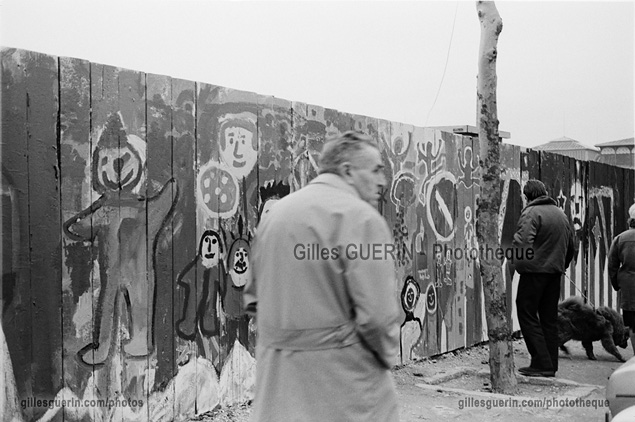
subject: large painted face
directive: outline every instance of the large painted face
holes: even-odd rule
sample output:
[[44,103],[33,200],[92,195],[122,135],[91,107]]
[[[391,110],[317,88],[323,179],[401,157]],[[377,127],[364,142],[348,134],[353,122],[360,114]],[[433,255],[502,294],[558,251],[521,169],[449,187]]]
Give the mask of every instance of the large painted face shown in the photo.
[[94,177],[96,177],[99,185],[109,190],[115,191],[117,190],[130,191],[137,185],[141,178],[142,174],[142,161],[139,153],[128,144],[125,144],[117,148],[99,148],[94,152],[97,154],[95,172]]
[[233,119],[225,122],[221,127],[220,155],[223,161],[230,167],[230,171],[238,178],[246,177],[252,170],[257,160],[257,143],[255,126],[251,121],[239,119]]
[[386,179],[383,171],[384,167],[382,160],[380,151],[373,147],[366,145],[351,162],[348,181],[356,190],[362,199],[374,206],[377,206],[383,189],[386,184]]
[[222,252],[222,246],[220,238],[216,232],[208,229],[201,238],[199,250],[202,265],[206,268],[212,268],[217,266],[221,258]]
[[243,287],[247,282],[250,276],[251,270],[249,262],[249,252],[250,248],[248,243],[242,239],[238,239],[233,243],[229,253],[229,263],[228,261],[229,272],[233,285],[237,287]]

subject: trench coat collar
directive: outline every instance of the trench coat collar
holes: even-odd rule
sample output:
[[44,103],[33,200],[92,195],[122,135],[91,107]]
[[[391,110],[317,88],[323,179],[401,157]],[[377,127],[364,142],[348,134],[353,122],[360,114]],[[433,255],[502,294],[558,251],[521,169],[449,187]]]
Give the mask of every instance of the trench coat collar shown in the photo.
[[342,177],[336,174],[330,173],[323,173],[314,178],[309,184],[325,184],[333,187],[337,189],[342,190],[349,193],[357,198],[362,199],[357,191],[353,186],[348,184]]

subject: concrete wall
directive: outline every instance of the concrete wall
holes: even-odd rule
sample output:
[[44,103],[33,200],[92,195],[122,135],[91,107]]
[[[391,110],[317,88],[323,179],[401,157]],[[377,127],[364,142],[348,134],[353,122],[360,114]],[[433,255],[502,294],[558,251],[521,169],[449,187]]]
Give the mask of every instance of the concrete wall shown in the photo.
[[[478,142],[472,138],[206,84],[21,50],[2,50],[2,328],[6,343],[2,342],[3,387],[6,411],[26,420],[181,420],[219,405],[247,400],[253,395],[255,331],[241,304],[241,291],[249,272],[249,247],[266,204],[302,187],[316,175],[316,157],[327,135],[351,129],[364,130],[380,142],[388,185],[378,208],[392,228],[398,253],[396,296],[402,300],[401,358],[403,362],[472,345],[487,338],[478,256],[485,247],[476,243],[474,216],[479,193]],[[503,249],[509,246],[523,203],[521,187],[530,176],[542,179],[565,212],[575,220],[581,253],[563,281],[563,297],[585,294],[593,304],[617,306],[617,295],[611,291],[606,272],[606,252],[613,236],[625,229],[626,211],[634,199],[633,171],[552,154],[520,151],[520,147],[502,146],[503,173],[499,233]],[[515,315],[513,302],[518,276],[509,273],[504,261],[510,315]],[[203,252],[216,254],[210,259],[201,259]]]

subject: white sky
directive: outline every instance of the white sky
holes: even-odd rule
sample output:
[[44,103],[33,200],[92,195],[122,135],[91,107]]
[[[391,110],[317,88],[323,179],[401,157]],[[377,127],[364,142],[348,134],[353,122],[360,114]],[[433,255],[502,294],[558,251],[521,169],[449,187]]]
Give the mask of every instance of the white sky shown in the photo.
[[[415,1],[194,1],[0,0],[0,45],[27,49],[59,56],[69,56],[120,67],[224,86],[384,119],[423,126],[476,124],[476,82],[480,29],[474,1]],[[541,2],[497,1],[504,27],[500,38],[497,70],[500,130],[511,132],[511,143],[530,147],[565,135],[588,145],[634,136],[634,2]]]

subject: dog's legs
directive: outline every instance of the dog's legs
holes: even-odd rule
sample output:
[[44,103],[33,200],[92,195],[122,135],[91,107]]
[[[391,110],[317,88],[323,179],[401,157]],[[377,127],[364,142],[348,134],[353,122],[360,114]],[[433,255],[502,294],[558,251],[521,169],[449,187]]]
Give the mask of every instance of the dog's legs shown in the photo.
[[593,352],[593,347],[592,342],[582,342],[582,344],[586,352],[588,359],[593,360],[597,360]]
[[[568,355],[570,354],[565,344],[573,338],[571,334],[573,328],[569,320],[568,327],[563,324],[559,324],[558,329],[558,344],[560,349]],[[558,316],[561,318],[561,315]]]
[[561,351],[563,351],[567,356],[571,361],[572,359],[572,357],[567,347],[563,345],[560,345],[559,347]]
[[625,359],[622,357],[620,353],[616,347],[612,338],[613,337],[606,337],[601,340],[602,345],[605,349],[606,350],[613,355],[619,360],[622,362],[625,362]]
[[635,331],[633,328],[629,328],[631,345],[633,349],[633,353],[635,354]]

